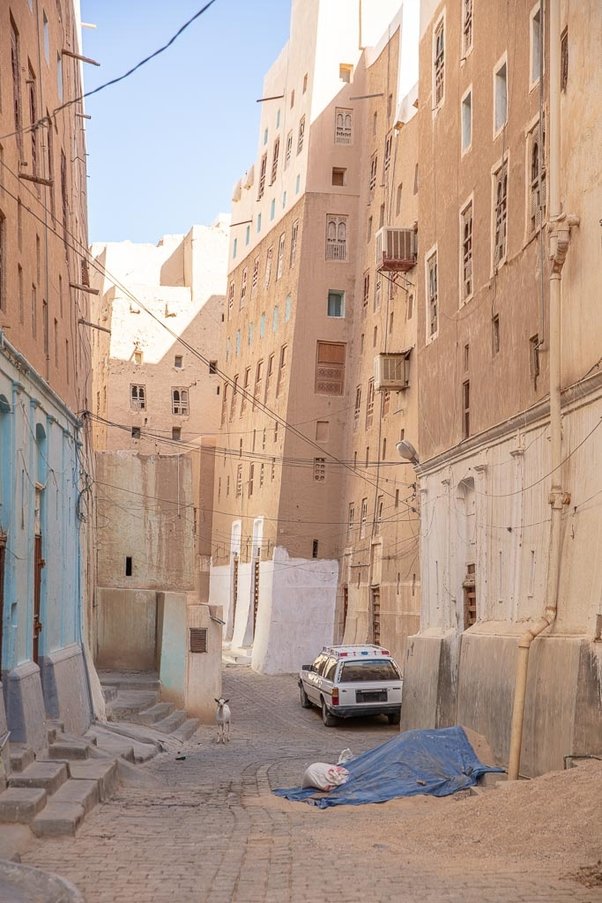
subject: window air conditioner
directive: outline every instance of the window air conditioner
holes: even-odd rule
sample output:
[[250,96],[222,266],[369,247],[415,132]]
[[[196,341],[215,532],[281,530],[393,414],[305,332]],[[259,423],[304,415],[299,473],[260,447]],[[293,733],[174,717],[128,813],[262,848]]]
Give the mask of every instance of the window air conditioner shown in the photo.
[[403,228],[383,227],[376,234],[376,268],[382,271],[404,272],[409,270],[415,266],[417,259],[417,236],[414,229]]
[[374,358],[374,384],[376,390],[389,391],[400,391],[409,387],[411,349],[400,353],[381,353]]

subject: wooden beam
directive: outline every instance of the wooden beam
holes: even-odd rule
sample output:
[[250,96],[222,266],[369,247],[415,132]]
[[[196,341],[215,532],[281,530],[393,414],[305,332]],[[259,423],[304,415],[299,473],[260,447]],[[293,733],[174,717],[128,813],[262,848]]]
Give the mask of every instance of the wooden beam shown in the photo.
[[94,295],[99,295],[101,290],[92,287],[81,284],[69,282],[70,287],[83,292]]

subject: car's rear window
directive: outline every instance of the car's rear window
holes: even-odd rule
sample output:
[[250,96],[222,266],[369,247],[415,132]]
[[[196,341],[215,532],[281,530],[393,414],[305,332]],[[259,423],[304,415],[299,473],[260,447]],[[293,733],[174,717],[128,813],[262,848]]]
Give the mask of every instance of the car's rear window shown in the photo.
[[366,660],[355,662],[348,662],[344,663],[341,670],[340,683],[353,682],[399,680],[400,678],[399,672],[393,662],[389,660]]

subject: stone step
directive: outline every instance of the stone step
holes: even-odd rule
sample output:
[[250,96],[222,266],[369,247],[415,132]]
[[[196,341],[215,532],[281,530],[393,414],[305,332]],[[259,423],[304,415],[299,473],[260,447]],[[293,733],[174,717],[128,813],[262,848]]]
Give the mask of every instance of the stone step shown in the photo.
[[119,774],[117,759],[92,759],[87,761],[77,762],[72,762],[69,767],[72,780],[92,781],[96,782],[100,801],[105,801],[111,798],[119,784]]
[[62,739],[59,737],[56,742],[48,747],[43,758],[48,759],[75,760],[87,759],[89,755],[89,742],[81,739]]
[[105,702],[109,702],[117,698],[118,694],[118,687],[110,685],[104,685],[101,689]]
[[121,757],[131,762],[135,762],[134,749],[134,742],[124,738],[115,737],[104,733],[95,733],[92,727],[86,734],[86,738],[94,733],[97,740],[97,746],[93,753],[94,757],[98,756],[102,762],[107,757],[117,758]]
[[165,733],[172,733],[178,729],[187,719],[186,712],[182,710],[175,710],[167,717],[154,723],[152,727]]
[[59,788],[49,801],[54,803],[75,804],[81,805],[86,814],[94,808],[99,801],[100,797],[98,784],[96,780],[84,779],[82,778],[68,781]]
[[9,823],[31,823],[37,815],[45,806],[47,799],[46,791],[42,788],[28,787],[11,787],[0,794],[0,822]]
[[11,772],[21,772],[34,762],[35,756],[33,749],[25,744],[17,743],[9,743]]
[[68,780],[69,774],[68,766],[64,763],[48,761],[36,761],[21,772],[9,776],[9,786],[17,787],[43,788],[49,795],[54,793]]
[[135,717],[135,722],[138,723],[153,725],[157,722],[167,717],[174,711],[175,707],[173,704],[164,702],[163,703],[159,702],[149,708],[138,713]]
[[55,801],[51,800],[41,812],[31,821],[31,828],[34,834],[39,837],[74,836],[85,815],[84,807],[78,803]]
[[133,690],[120,691],[116,699],[110,703],[111,720],[131,720],[141,712],[148,709],[157,703],[159,696],[158,692],[153,692]]
[[98,674],[102,687],[114,686],[124,690],[128,689],[137,690],[153,690],[158,692],[160,688],[160,681],[156,672],[114,672],[99,670]]
[[200,723],[199,719],[193,718],[189,718],[175,731],[173,733],[176,738],[183,742],[191,738],[198,728]]

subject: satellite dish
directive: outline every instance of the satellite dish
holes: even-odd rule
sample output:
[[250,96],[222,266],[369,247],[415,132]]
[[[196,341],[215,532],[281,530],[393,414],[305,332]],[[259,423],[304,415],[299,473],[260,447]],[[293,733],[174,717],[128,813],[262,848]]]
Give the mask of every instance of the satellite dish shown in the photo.
[[407,440],[402,440],[396,444],[396,448],[401,458],[415,464],[419,463],[418,455],[416,450],[412,444]]

